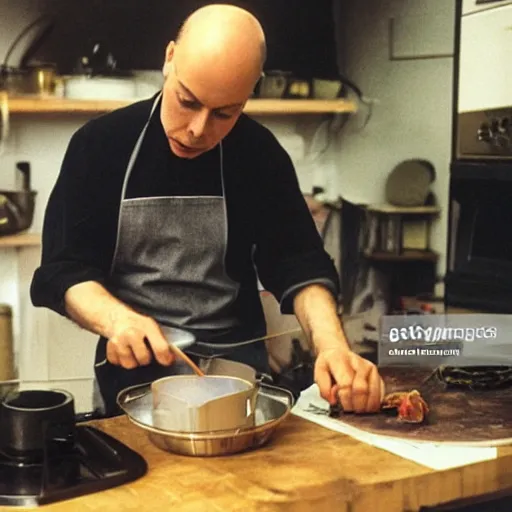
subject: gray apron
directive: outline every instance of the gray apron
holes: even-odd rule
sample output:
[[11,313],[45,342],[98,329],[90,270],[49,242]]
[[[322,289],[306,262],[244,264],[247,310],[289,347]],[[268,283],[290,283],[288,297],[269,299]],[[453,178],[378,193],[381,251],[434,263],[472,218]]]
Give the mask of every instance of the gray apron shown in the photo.
[[219,145],[219,170],[222,187],[222,196],[181,196],[125,199],[126,188],[148,126],[159,99],[157,96],[148,120],[139,137],[129,161],[122,190],[117,239],[112,264],[109,288],[114,295],[137,310],[152,317],[160,323],[194,332],[229,330],[239,326],[232,307],[238,295],[239,287],[226,273],[225,258],[227,247],[227,213],[225,204],[222,153],[222,144]]
[[[149,116],[132,152],[127,168],[122,189],[116,243],[107,287],[112,294],[136,310],[153,318],[162,325],[183,329],[193,333],[197,340],[214,338],[220,334],[236,331],[240,323],[236,317],[234,305],[240,286],[227,275],[225,264],[228,232],[223,173],[222,144],[219,144],[219,170],[222,187],[222,196],[181,196],[138,198],[129,199],[125,197],[128,182],[152,116],[159,102],[159,95],[155,100]],[[163,367],[154,361],[150,366],[128,370],[108,364],[95,367],[97,382],[108,412],[114,408],[117,392],[131,385],[151,381],[174,372],[180,372],[180,368]],[[250,364],[255,357],[254,366],[260,366],[259,371],[266,371],[264,343],[254,345],[256,352],[245,352],[249,357],[237,359]],[[199,340],[186,353],[203,357],[215,357],[226,353],[212,348],[213,344],[205,342],[203,350]],[[96,363],[105,359],[106,340],[102,338],[97,346]],[[262,335],[258,329],[253,335]]]

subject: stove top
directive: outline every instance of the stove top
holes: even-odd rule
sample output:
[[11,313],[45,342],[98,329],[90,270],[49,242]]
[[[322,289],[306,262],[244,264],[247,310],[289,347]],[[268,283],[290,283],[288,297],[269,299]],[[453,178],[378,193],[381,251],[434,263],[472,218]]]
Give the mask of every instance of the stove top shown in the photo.
[[54,451],[37,462],[22,461],[0,451],[0,506],[15,506],[32,507],[73,498],[100,491],[133,481],[147,473],[147,463],[141,456],[114,438],[91,426],[77,425],[73,446],[59,451]]

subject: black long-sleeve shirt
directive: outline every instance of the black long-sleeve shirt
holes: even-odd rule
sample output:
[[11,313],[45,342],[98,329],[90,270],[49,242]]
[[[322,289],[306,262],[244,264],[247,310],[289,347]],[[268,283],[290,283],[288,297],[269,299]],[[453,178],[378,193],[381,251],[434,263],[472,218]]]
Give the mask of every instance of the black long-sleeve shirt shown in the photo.
[[[224,183],[228,218],[228,242],[226,265],[229,276],[241,284],[238,305],[241,316],[250,322],[252,315],[260,309],[255,268],[262,285],[280,301],[282,313],[292,313],[293,295],[306,284],[314,282],[325,284],[336,296],[338,292],[338,278],[333,262],[325,250],[300,190],[291,160],[270,131],[243,114],[223,142]],[[73,134],[63,160],[59,176],[50,196],[44,219],[42,260],[32,279],[31,296],[34,306],[45,306],[65,316],[64,295],[66,290],[77,283],[94,280],[106,285],[114,250],[123,181],[131,152],[146,121],[153,103],[152,99],[139,102],[90,121]],[[188,195],[219,195],[221,191],[218,147],[193,159],[180,159],[171,152],[157,110],[153,115],[128,184],[125,198]]]

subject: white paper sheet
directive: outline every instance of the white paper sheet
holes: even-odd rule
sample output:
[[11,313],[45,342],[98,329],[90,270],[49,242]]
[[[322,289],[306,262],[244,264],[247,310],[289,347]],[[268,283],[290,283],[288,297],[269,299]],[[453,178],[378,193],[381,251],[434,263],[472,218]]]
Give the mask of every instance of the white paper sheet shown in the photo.
[[427,467],[438,470],[453,468],[487,460],[491,460],[497,458],[497,447],[449,446],[432,443],[416,443],[409,441],[395,439],[366,432],[357,428],[345,424],[334,418],[328,416],[329,406],[328,402],[321,398],[317,385],[313,384],[310,388],[304,390],[291,412],[296,415],[332,430],[342,433],[379,448],[383,449]]

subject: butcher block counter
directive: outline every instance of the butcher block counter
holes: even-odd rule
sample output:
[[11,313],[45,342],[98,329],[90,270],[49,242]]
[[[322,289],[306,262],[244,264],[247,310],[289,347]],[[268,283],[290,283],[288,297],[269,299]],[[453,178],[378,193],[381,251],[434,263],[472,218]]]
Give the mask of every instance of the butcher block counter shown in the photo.
[[[44,511],[58,512],[67,511],[77,512],[121,510],[152,511],[263,512],[286,511],[386,512],[416,511],[425,506],[495,492],[512,486],[512,447],[498,448],[498,459],[443,471],[436,471],[328,429],[291,414],[283,423],[266,446],[257,450],[225,457],[201,458],[182,456],[160,450],[151,443],[145,432],[131,423],[126,416],[93,421],[89,424],[111,435],[142,455],[148,463],[148,472],[144,477],[126,485],[89,495],[40,507]],[[6,511],[14,508],[0,508]]]

